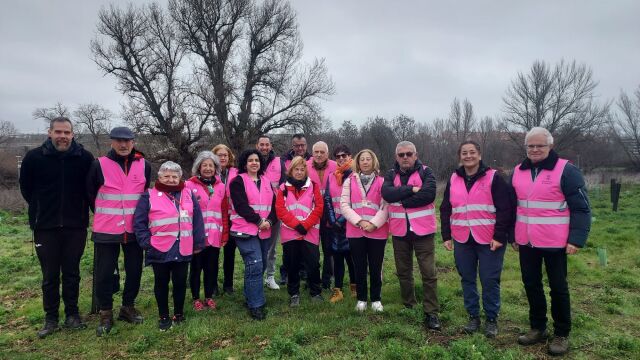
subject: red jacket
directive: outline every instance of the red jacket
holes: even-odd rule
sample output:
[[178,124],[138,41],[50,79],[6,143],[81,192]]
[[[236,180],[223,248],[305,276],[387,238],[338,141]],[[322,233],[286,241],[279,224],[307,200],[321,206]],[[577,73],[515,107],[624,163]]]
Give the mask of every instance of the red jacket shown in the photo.
[[[287,226],[294,229],[299,223],[307,230],[320,222],[323,212],[323,200],[319,186],[315,183],[313,183],[314,195],[314,207],[310,215],[305,220],[300,221],[292,214],[288,211],[285,205],[284,191],[278,190],[276,198],[276,213],[279,219]],[[298,190],[287,182],[285,185],[288,195],[293,194],[297,199],[304,193],[305,189]]]

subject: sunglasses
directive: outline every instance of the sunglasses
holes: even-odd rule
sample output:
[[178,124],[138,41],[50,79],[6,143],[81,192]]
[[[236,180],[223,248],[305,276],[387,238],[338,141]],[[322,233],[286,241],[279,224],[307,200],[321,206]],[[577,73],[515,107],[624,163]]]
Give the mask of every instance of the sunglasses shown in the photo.
[[337,159],[341,159],[342,158],[346,159],[350,154],[342,153],[343,154],[339,154],[335,155],[336,160]]
[[397,156],[400,158],[408,157],[407,158],[414,156],[414,152],[406,152],[402,153],[397,153]]

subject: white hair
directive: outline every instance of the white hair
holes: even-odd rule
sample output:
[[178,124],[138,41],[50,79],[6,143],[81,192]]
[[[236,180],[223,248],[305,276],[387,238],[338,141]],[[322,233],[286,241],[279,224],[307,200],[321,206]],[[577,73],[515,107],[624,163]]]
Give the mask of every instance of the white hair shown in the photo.
[[174,162],[170,161],[165,161],[160,167],[158,171],[158,173],[159,177],[162,173],[167,172],[177,172],[181,178],[182,176],[182,170],[180,165]]
[[534,127],[528,131],[525,137],[525,145],[529,144],[528,143],[529,137],[530,139],[532,136],[543,135],[547,138],[546,139],[547,145],[553,145],[553,137],[550,132],[546,129],[541,127]]
[[210,151],[201,151],[197,156],[192,167],[191,174],[197,176],[201,176],[200,167],[203,161],[208,159],[212,160],[215,166],[215,174],[219,176],[221,166],[220,164],[219,157]]
[[417,152],[416,149],[415,145],[412,142],[408,141],[401,141],[396,145],[396,149],[395,151],[397,155],[397,153],[399,148],[405,147],[409,147],[411,148],[413,152]]
[[328,154],[329,150],[327,143],[323,141],[319,141],[313,144],[315,145],[312,146],[312,150],[319,146],[323,146]]

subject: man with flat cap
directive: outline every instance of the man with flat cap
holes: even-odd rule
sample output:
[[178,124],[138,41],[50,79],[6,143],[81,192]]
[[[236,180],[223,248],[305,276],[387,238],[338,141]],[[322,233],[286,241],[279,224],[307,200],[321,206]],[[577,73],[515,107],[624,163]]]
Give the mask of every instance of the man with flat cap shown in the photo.
[[151,165],[144,158],[143,154],[134,148],[134,134],[128,127],[115,127],[110,132],[111,148],[107,155],[100,157],[92,164],[87,181],[88,194],[94,214],[92,237],[95,249],[95,266],[94,270],[96,295],[100,312],[100,320],[96,332],[97,337],[109,333],[113,325],[113,288],[118,286],[114,282],[119,278],[112,276],[117,269],[120,247],[124,254],[124,267],[126,275],[121,306],[118,319],[135,324],[142,323],[143,318],[134,305],[140,286],[143,264],[143,251],[136,240],[133,229],[133,215],[140,195],[148,189],[150,183]]

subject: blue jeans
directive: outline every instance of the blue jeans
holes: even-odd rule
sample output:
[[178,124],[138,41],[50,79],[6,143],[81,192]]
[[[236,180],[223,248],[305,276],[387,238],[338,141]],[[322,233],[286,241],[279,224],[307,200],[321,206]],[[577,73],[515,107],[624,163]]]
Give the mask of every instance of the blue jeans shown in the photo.
[[244,294],[249,308],[256,308],[262,306],[266,303],[262,279],[266,266],[266,261],[262,260],[267,258],[267,253],[271,243],[270,239],[261,240],[256,236],[246,239],[244,238],[234,237],[238,249],[245,265],[244,274]]
[[506,244],[499,248],[495,251],[491,251],[489,245],[482,245],[477,243],[470,237],[466,244],[454,241],[454,256],[457,269],[461,277],[464,301],[464,306],[469,315],[477,318],[480,314],[479,297],[476,282],[477,275],[479,274],[482,287],[482,299],[485,316],[489,319],[496,319],[499,313],[500,305],[500,280]]

